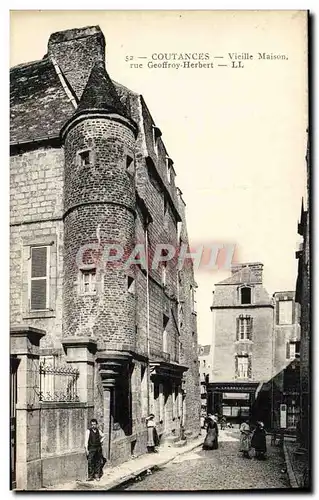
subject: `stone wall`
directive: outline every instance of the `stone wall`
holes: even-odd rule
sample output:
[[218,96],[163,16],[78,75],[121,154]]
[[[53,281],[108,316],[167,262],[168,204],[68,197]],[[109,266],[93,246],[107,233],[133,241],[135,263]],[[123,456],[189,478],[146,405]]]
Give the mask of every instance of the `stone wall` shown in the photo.
[[[31,326],[44,329],[47,333],[41,342],[41,346],[57,348],[61,346],[60,342],[62,337],[62,311],[63,247],[64,229],[62,220],[63,200],[63,150],[55,148],[47,147],[12,155],[10,159],[10,179],[11,201],[10,212],[11,216],[10,243],[10,318],[11,324],[27,323]],[[50,249],[50,292],[50,310],[43,312],[31,312],[29,302],[29,269],[30,249],[32,245],[48,245]]]
[[74,480],[85,480],[87,476],[87,461],[85,453],[85,432],[88,427],[88,423],[93,414],[93,408],[81,403],[42,403],[40,412],[41,438],[42,483],[43,487],[60,484]]

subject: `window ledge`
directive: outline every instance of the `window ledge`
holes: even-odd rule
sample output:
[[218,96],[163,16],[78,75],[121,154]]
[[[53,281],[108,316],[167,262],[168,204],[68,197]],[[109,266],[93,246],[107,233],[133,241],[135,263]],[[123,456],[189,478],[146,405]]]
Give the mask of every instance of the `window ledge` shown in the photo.
[[51,318],[55,318],[56,316],[56,314],[54,310],[50,309],[47,310],[31,311],[26,312],[23,316],[23,319]]
[[247,339],[243,339],[241,340],[237,340],[236,339],[235,344],[243,343],[251,344],[255,343],[251,340]]

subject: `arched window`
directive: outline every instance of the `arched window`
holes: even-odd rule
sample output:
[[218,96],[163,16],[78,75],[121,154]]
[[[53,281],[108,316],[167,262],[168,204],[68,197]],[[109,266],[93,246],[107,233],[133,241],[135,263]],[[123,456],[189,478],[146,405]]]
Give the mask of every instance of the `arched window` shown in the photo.
[[240,292],[241,304],[251,304],[251,288],[249,287],[244,287],[240,289]]

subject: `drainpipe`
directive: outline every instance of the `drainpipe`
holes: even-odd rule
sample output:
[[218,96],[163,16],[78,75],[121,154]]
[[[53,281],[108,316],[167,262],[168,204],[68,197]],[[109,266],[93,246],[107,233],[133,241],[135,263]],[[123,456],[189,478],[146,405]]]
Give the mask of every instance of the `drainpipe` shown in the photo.
[[148,225],[149,221],[147,221],[145,229],[145,238],[146,260],[146,307],[147,311],[146,316],[147,316],[146,320],[147,320],[146,326],[147,340],[147,402],[148,416],[150,413],[150,383],[151,385],[150,376],[150,339],[149,332],[150,328],[149,313],[150,309],[149,304],[149,259],[148,236]]

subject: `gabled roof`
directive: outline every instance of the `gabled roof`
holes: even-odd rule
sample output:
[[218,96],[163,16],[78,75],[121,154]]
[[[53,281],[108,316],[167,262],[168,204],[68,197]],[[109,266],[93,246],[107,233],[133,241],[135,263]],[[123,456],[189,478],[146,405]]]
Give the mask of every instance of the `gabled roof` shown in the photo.
[[117,113],[123,116],[128,117],[127,111],[120,100],[114,85],[107,73],[103,61],[98,61],[93,67],[79,103],[76,113],[86,110],[93,109],[103,109],[108,111]]
[[251,268],[247,266],[238,271],[228,278],[220,282],[215,285],[221,285],[228,284],[226,285],[245,284],[251,284],[262,283],[261,279],[254,274]]
[[14,67],[10,71],[10,142],[14,144],[42,139],[50,137],[58,137],[61,127],[71,116],[74,112],[74,108],[63,88],[52,62],[48,57],[41,60],[19,65]]

